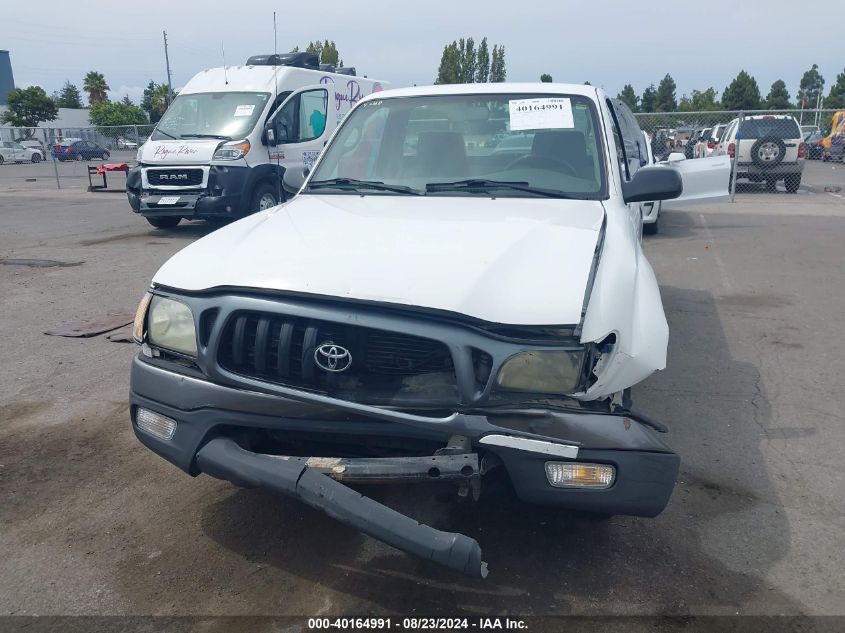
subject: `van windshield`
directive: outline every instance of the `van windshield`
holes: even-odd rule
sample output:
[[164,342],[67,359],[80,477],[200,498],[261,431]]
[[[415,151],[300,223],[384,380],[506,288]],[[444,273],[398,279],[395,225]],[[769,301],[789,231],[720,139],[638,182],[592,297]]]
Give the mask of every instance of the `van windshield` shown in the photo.
[[376,99],[360,104],[346,119],[320,161],[305,191],[317,193],[350,193],[450,195],[488,195],[516,197],[552,197],[598,199],[606,197],[606,179],[596,107],[591,100],[583,96],[560,94],[479,94],[475,95],[433,95]]
[[270,97],[270,93],[240,92],[228,92],[224,93],[197,93],[176,96],[151,135],[152,140],[196,138],[240,139],[249,134],[262,114]]

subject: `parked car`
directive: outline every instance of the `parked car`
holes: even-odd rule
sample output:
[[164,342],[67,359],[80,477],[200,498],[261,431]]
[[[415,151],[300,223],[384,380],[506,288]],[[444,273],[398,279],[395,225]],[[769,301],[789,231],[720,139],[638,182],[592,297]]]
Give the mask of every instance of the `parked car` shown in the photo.
[[845,136],[840,134],[831,137],[830,141],[830,145],[824,157],[826,160],[839,161],[845,161]]
[[819,127],[815,125],[801,125],[800,128],[802,135],[817,134],[815,133],[821,134],[821,131]]
[[684,153],[687,159],[696,158],[696,147],[700,140],[703,139],[709,138],[711,128],[699,128],[694,130],[684,145]]
[[806,146],[808,159],[822,159],[824,154],[824,147],[822,142],[825,137],[821,132],[808,132],[804,137],[804,141]]
[[18,141],[23,147],[31,149],[35,149],[39,151],[41,160],[45,160],[46,156],[43,144],[39,140],[35,139],[18,139]]
[[702,158],[711,156],[728,124],[724,124],[718,124],[710,128],[709,132],[701,137],[696,144],[694,152],[694,158]]
[[110,152],[106,149],[90,141],[82,140],[76,140],[72,142],[64,141],[54,147],[52,154],[58,161],[76,160],[80,161],[85,160],[91,160],[96,158],[104,160],[110,156]]
[[139,146],[139,142],[123,137],[118,137],[116,141],[116,145],[117,149],[133,149],[137,150]]
[[[487,574],[476,539],[432,529],[346,487],[345,483],[452,481],[462,494],[478,494],[489,469],[503,469],[523,501],[610,514],[656,515],[666,507],[680,463],[659,432],[665,427],[630,408],[630,388],[665,366],[668,332],[657,281],[640,245],[640,202],[667,198],[724,199],[730,160],[717,158],[650,166],[642,132],[627,107],[592,85],[536,84],[447,85],[386,91],[363,97],[344,119],[307,177],[303,166],[287,168],[284,185],[299,194],[283,206],[257,212],[196,241],[163,265],[139,306],[134,331],[141,348],[131,366],[130,413],[133,430],[143,444],[192,475],[201,473],[294,497],[367,534],[423,558],[478,577]],[[532,143],[521,155],[465,152],[470,140],[480,146],[502,128],[510,134],[533,130]],[[415,138],[415,153],[406,154],[408,136]]]
[[[662,200],[640,202],[643,230],[643,234],[653,235],[659,233],[659,219],[662,206]],[[647,157],[647,164],[651,165],[656,163],[649,139],[647,134],[643,131],[642,134]]]
[[803,140],[798,123],[792,115],[767,115],[748,116],[744,118],[741,124],[737,118],[730,122],[714,153],[729,156],[736,164],[737,178],[744,178],[754,182],[765,182],[768,190],[775,190],[777,180],[784,180],[787,192],[795,193],[800,185],[806,154],[806,146]]
[[5,162],[16,163],[28,162],[37,163],[42,160],[42,156],[41,151],[35,148],[26,147],[19,143],[14,141],[2,141],[0,144],[0,164]]

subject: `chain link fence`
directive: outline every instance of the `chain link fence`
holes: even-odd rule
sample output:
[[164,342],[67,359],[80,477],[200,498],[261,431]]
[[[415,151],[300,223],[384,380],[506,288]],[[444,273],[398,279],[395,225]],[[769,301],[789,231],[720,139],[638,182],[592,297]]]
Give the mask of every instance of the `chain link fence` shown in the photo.
[[24,128],[20,127],[0,127],[0,189],[35,188],[87,188],[89,184],[89,165],[105,162],[134,164],[138,148],[150,134],[154,125],[70,127],[63,128],[53,127]]

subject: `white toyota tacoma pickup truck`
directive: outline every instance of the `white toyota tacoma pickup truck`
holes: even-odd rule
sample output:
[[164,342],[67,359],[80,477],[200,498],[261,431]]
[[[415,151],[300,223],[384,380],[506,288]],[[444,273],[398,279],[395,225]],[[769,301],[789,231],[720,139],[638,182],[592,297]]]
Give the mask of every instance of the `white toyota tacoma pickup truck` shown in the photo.
[[203,473],[244,486],[263,487],[300,500],[390,545],[474,576],[487,574],[477,540],[425,526],[345,486],[349,483],[454,481],[460,494],[479,496],[486,472],[503,468],[523,501],[607,514],[657,515],[668,504],[680,461],[664,439],[665,426],[631,409],[630,388],[666,365],[668,330],[657,282],[640,246],[643,202],[675,198],[713,200],[727,196],[728,157],[650,164],[645,139],[624,105],[591,86],[556,84],[497,84],[425,87],[387,91],[364,98],[344,119],[310,173],[287,170],[285,184],[301,191],[293,200],[219,229],[176,254],[157,273],[137,312],[134,335],[141,347],[131,368],[131,422],[140,442],[193,476]]

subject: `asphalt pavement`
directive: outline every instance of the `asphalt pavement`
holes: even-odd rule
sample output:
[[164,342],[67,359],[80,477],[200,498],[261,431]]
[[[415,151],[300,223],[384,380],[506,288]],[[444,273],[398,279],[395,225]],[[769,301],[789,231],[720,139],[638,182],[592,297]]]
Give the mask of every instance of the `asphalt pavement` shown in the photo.
[[[300,504],[203,476],[191,478],[141,446],[130,429],[127,400],[129,363],[136,346],[105,340],[50,337],[41,333],[63,320],[134,310],[153,273],[166,258],[212,229],[201,222],[183,224],[174,231],[153,230],[119,195],[11,185],[0,175],[0,259],[51,259],[67,265],[48,267],[0,265],[0,498],[0,614],[317,615],[363,614],[476,615],[626,614],[700,615],[769,614],[845,615],[845,480],[843,476],[845,341],[840,330],[845,304],[845,194],[823,189],[845,184],[843,166],[810,162],[798,195],[743,188],[735,203],[663,212],[660,233],[643,242],[659,281],[671,332],[668,367],[634,390],[635,406],[670,426],[669,441],[683,458],[679,480],[667,510],[655,519],[616,517],[608,520],[523,505],[501,481],[484,487],[479,503],[459,500],[450,489],[378,488],[375,498],[438,528],[463,532],[479,540],[491,570],[487,580],[470,579],[390,549]],[[50,164],[1,168],[50,170]]]

